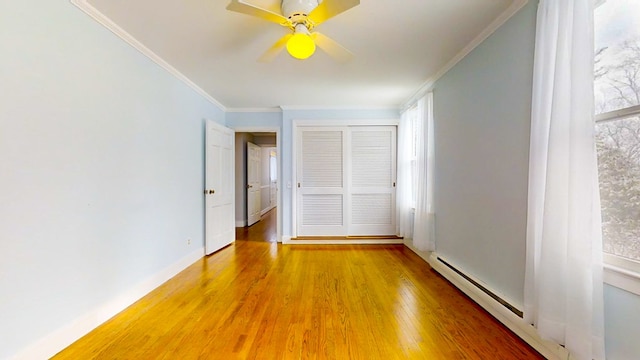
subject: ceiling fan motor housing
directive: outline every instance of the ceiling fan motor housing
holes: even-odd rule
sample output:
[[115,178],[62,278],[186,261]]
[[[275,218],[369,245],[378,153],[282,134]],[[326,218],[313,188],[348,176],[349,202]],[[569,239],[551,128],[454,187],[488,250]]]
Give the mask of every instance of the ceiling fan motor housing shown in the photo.
[[289,18],[295,22],[294,17],[306,17],[312,10],[316,8],[321,1],[319,0],[282,0],[281,8],[283,16]]

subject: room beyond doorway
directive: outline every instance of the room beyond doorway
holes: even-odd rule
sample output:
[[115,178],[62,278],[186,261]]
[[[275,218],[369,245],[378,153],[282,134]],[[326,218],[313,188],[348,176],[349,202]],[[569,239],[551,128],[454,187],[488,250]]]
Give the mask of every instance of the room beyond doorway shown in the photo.
[[279,192],[280,188],[279,182],[280,166],[279,142],[277,129],[242,128],[235,131],[235,218],[236,228],[254,227],[260,224],[264,215],[271,212],[269,219],[273,221],[273,236],[269,236],[269,241],[280,241],[280,211],[278,207],[280,200]]

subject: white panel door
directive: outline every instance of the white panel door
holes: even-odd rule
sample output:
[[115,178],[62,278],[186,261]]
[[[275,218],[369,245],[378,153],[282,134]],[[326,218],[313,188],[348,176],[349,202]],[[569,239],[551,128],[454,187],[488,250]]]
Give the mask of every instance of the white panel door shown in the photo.
[[396,171],[396,126],[382,126],[360,127],[349,127],[349,194],[348,205],[349,217],[348,234],[356,236],[371,235],[392,235],[396,233],[395,224],[395,193]]
[[347,235],[345,205],[346,198],[344,165],[345,161],[345,146],[346,136],[343,128],[300,128],[298,133],[297,190],[297,236],[329,235]]
[[205,253],[208,255],[235,241],[234,196],[234,131],[209,120],[206,121],[205,179]]
[[247,145],[247,187],[246,191],[247,199],[247,204],[248,226],[251,226],[260,220],[261,206],[261,181],[260,177],[261,173],[261,159],[262,151],[260,147],[252,143],[248,142]]

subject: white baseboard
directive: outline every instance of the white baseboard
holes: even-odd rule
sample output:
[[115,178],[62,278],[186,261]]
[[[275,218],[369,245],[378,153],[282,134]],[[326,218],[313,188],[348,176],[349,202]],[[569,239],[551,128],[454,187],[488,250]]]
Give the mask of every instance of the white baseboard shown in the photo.
[[548,359],[571,359],[567,350],[559,344],[541,339],[535,328],[527,323],[521,318],[464,278],[438,260],[438,254],[418,251],[409,244],[405,243],[405,245],[430,264],[432,268],[440,274],[509,329],[541,354]]
[[199,248],[184,257],[111,300],[44,337],[38,340],[15,355],[12,359],[47,359],[56,354],[135,302],[200,259],[204,256],[204,248]]
[[276,207],[275,205],[268,207],[261,211],[261,216],[262,216]]
[[375,244],[379,245],[398,244],[403,244],[403,239],[378,239],[374,238],[370,239],[363,238],[343,240],[320,240],[322,239],[314,240],[292,240],[291,237],[283,237],[282,244],[293,245],[342,245],[365,244]]
[[240,221],[236,221],[235,223],[235,227],[243,227],[247,226],[247,222],[246,220],[242,220]]
[[404,245],[409,248],[426,262],[429,263],[429,257],[431,253],[426,251],[423,251],[419,250],[413,246],[413,239],[409,238],[405,238]]

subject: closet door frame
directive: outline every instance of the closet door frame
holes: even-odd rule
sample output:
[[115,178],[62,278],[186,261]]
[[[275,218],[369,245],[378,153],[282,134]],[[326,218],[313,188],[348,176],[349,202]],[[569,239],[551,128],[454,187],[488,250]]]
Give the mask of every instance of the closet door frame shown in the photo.
[[[388,118],[384,119],[292,119],[292,133],[291,131],[292,142],[291,172],[292,178],[287,184],[287,188],[291,189],[291,196],[290,200],[291,208],[291,238],[299,237],[298,230],[298,195],[297,186],[299,153],[298,155],[299,141],[299,129],[302,127],[313,127],[317,128],[338,127],[361,126],[398,126],[399,122],[399,118]],[[350,221],[350,219],[345,220]]]

